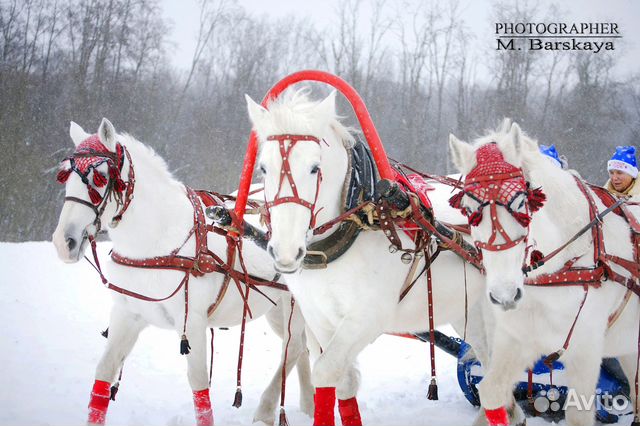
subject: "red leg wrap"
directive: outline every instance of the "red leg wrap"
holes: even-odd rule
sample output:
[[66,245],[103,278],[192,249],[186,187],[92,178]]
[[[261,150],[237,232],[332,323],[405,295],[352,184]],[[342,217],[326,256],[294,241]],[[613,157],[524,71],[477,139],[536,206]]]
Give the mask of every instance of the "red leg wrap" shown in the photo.
[[339,410],[340,415],[343,426],[362,426],[362,421],[359,410],[357,401],[355,397],[344,400],[338,400]]
[[315,405],[314,420],[314,426],[335,426],[334,410],[336,398],[335,387],[326,387],[324,388],[316,388],[314,398]]
[[197,421],[197,426],[213,426],[214,423],[213,418],[213,413],[210,400],[209,389],[206,389],[198,391],[193,391],[193,395],[196,419]]
[[487,419],[490,426],[509,426],[508,414],[504,406],[493,410],[485,409],[485,414]]
[[96,380],[94,383],[88,407],[89,409],[88,423],[98,424],[101,425],[105,424],[105,420],[110,398],[111,391],[110,388],[110,383],[104,381]]

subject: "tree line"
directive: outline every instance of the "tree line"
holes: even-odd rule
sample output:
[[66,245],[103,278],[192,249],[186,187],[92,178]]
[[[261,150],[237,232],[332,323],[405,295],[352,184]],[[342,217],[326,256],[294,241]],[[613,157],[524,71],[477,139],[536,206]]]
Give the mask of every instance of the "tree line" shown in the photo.
[[[235,0],[196,0],[200,16],[194,27],[195,46],[190,64],[178,69],[172,63],[171,23],[163,19],[160,0],[0,0],[0,145],[3,151],[0,157],[0,241],[42,240],[51,237],[62,203],[64,189],[54,181],[58,161],[73,150],[68,134],[69,120],[78,121],[88,132],[96,129],[102,117],[108,117],[120,131],[129,132],[164,156],[175,175],[190,186],[227,192],[236,189],[250,129],[243,94],[260,100],[274,83],[291,72],[313,68],[335,73],[352,84],[364,99],[390,156],[433,174],[452,172],[447,153],[447,136],[450,131],[467,141],[496,125],[503,116],[512,117],[543,144],[554,144],[585,177],[600,183],[605,177],[604,165],[617,144],[637,144],[640,136],[640,87],[638,75],[615,73],[621,53],[496,51],[493,46],[472,50],[474,35],[462,18],[460,2],[360,0],[344,0],[335,8],[331,24],[323,26],[294,15],[283,18],[254,15]],[[560,21],[562,14],[555,6],[546,9],[524,2],[494,2],[491,18],[498,22],[540,21],[549,15]],[[349,123],[356,124],[345,101],[339,107]],[[312,85],[316,96],[327,94],[327,87]]]

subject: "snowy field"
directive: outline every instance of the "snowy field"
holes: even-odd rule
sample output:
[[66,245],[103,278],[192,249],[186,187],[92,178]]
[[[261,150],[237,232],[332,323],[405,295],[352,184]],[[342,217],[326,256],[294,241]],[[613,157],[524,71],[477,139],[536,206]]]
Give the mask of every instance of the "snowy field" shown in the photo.
[[[107,327],[111,301],[108,291],[100,285],[97,275],[86,261],[67,266],[58,260],[52,244],[47,242],[0,243],[0,320],[4,326],[0,338],[0,360],[3,370],[0,386],[0,425],[84,425],[95,367],[106,342],[99,332]],[[362,378],[359,401],[364,422],[369,425],[421,425],[438,426],[471,424],[477,412],[464,398],[455,378],[456,360],[438,349],[439,401],[427,401],[426,396],[429,356],[428,345],[400,337],[382,336],[359,356]],[[179,354],[179,338],[172,332],[150,328],[144,331],[125,365],[123,379],[116,401],[111,403],[107,419],[109,425],[190,425],[195,423],[190,389],[187,382],[185,358]],[[280,343],[263,319],[248,324],[243,374],[243,405],[240,409],[232,408],[239,329],[216,330],[213,381],[211,392],[216,425],[249,425],[262,391],[272,376],[280,355]],[[287,388],[287,415],[291,425],[311,425],[313,420],[298,410],[298,387],[296,378],[292,375]],[[542,419],[528,419],[529,426],[546,424]],[[103,253],[108,249],[108,242],[99,247]]]

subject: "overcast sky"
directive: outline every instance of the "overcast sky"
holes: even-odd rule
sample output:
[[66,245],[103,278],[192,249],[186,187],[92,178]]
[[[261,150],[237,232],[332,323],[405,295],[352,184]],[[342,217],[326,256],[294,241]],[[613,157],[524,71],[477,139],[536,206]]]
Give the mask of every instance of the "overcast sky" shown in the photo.
[[[536,2],[544,9],[551,3],[559,4],[566,13],[567,18],[562,21],[569,23],[580,22],[614,22],[618,24],[624,43],[615,42],[616,53],[620,58],[617,72],[625,74],[640,71],[640,0],[566,0],[560,1],[540,0]],[[182,68],[188,68],[193,52],[198,25],[199,11],[197,0],[163,0],[163,13],[172,24],[171,38],[177,47],[170,52],[175,65]],[[337,6],[341,0],[238,0],[239,4],[248,11],[256,15],[266,14],[271,16],[280,17],[293,14],[306,17],[319,28],[330,27]],[[476,37],[474,44],[478,51],[489,51],[495,48],[495,23],[491,18],[493,0],[461,0],[462,17],[467,25],[474,32]],[[392,6],[401,2],[396,0],[388,0],[387,5]]]

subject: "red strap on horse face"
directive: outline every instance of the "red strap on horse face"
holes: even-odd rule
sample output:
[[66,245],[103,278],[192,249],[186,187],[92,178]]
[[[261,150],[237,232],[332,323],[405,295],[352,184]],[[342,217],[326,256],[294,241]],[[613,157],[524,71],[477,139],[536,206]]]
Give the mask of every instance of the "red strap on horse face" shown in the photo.
[[[538,210],[543,204],[546,198],[540,189],[531,190],[525,179],[522,170],[505,161],[502,153],[495,142],[480,147],[476,153],[477,165],[466,177],[463,189],[449,200],[450,206],[460,209],[467,218],[471,226],[477,226],[482,219],[484,209],[488,204],[493,233],[487,242],[475,242],[476,246],[482,249],[493,251],[499,251],[508,249],[527,239],[528,235],[528,227],[531,220],[531,212]],[[507,233],[498,220],[497,204],[504,207],[520,225],[527,228],[526,234],[514,240]],[[475,212],[461,206],[462,197],[466,194],[480,204]],[[505,243],[495,244],[498,234],[503,237]],[[524,206],[525,213],[515,211]]]
[[[318,169],[317,174],[316,190],[313,202],[302,199],[299,195],[298,190],[293,177],[289,160],[292,150],[299,141],[310,141],[320,145],[320,140],[314,136],[308,135],[299,135],[283,134],[281,135],[272,135],[267,138],[268,141],[277,141],[279,145],[279,150],[282,160],[279,183],[277,193],[272,201],[265,200],[265,207],[267,214],[267,226],[270,227],[270,217],[269,210],[275,206],[287,203],[293,203],[301,205],[309,209],[311,214],[309,229],[313,229],[315,225],[317,213],[315,207],[318,197],[322,175],[321,170]],[[292,196],[280,196],[286,178],[292,192]],[[290,143],[287,148],[285,142],[289,139]]]

